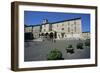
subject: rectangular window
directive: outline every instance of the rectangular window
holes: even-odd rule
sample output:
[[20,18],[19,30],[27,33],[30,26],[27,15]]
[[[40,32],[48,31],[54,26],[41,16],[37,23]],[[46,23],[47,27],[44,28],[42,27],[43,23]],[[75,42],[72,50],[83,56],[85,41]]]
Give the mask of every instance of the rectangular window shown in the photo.
[[76,24],[76,21],[74,21],[74,24]]
[[69,21],[68,24],[68,28],[70,24],[70,23]]
[[76,23],[74,28],[75,30],[76,33]]
[[68,32],[70,32],[70,28],[68,26]]
[[61,29],[64,30],[64,28]]
[[64,24],[61,25],[64,26]]
[[46,31],[45,28],[44,31]]
[[43,26],[46,27],[46,25]]
[[58,25],[57,26],[58,28]]

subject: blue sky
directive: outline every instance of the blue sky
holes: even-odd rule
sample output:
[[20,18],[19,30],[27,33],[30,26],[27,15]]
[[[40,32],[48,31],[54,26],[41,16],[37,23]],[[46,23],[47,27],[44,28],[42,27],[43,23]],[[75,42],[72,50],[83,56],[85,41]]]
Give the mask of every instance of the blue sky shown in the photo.
[[29,25],[34,25],[41,24],[43,20],[44,19],[48,19],[48,22],[51,22],[49,23],[54,22],[64,20],[76,18],[81,17],[82,21],[82,32],[90,31],[90,14],[76,13],[68,13],[54,12],[46,12],[32,11],[24,11],[24,24]]

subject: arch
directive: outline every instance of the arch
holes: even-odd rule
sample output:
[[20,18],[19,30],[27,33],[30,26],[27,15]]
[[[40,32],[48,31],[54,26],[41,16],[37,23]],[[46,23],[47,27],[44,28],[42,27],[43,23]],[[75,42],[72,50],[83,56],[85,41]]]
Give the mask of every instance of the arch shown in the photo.
[[54,36],[53,32],[50,32],[49,37],[52,39]]
[[41,36],[44,36],[44,33],[41,33]]
[[54,38],[57,38],[57,32],[55,30],[54,34]]
[[65,34],[65,33],[61,33],[62,37],[63,39]]
[[45,33],[45,36],[48,36],[48,33]]
[[47,33],[45,33],[45,38],[47,38],[49,34]]

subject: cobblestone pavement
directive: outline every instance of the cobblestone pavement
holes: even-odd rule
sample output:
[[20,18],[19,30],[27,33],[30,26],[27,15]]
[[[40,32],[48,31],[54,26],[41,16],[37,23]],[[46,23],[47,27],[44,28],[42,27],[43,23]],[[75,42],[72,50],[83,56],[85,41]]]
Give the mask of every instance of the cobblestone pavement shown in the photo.
[[[84,41],[78,40],[56,40],[56,42],[49,41],[45,40],[46,41],[31,41],[25,42],[24,49],[25,49],[24,52],[24,61],[38,61],[47,60],[47,55],[51,50],[55,48],[60,50],[62,52],[64,60],[65,59],[83,59],[90,58],[90,48],[88,48],[84,46],[84,49],[78,49],[76,48],[76,44],[79,42],[83,42],[84,44]],[[67,48],[69,44],[70,45],[71,43],[73,46],[73,48],[75,52],[73,54],[69,53],[66,52],[66,46]]]

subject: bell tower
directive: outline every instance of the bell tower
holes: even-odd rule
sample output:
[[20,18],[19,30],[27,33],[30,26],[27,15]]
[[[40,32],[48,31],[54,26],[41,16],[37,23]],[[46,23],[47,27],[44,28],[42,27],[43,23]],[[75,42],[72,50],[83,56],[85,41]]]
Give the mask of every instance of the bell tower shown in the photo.
[[48,23],[48,20],[47,19],[43,19],[42,23],[44,24]]

